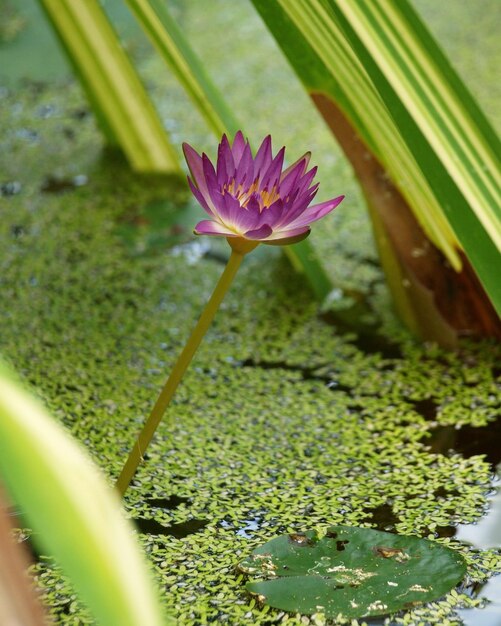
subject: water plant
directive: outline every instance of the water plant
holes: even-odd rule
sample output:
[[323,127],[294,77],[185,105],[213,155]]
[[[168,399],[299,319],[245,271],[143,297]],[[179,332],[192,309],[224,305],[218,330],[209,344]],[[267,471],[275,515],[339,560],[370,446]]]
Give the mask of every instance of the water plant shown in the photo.
[[[103,8],[97,3],[81,6],[70,1],[39,0],[42,6],[63,45],[71,63],[85,90],[107,144],[112,147],[121,149],[132,168],[137,171],[177,175],[180,171],[178,160],[169,138],[147,93]],[[205,67],[172,17],[165,3],[147,0],[127,0],[128,6],[168,67],[178,80],[209,128],[219,137],[224,133],[233,136],[242,125],[206,72]],[[332,284],[309,242],[305,241],[284,249],[294,268],[305,276],[316,299],[322,301],[332,289]]]
[[273,158],[271,135],[265,138],[254,156],[242,133],[237,131],[232,146],[224,134],[219,145],[215,168],[206,154],[199,155],[189,144],[182,145],[191,174],[189,185],[195,197],[211,219],[199,221],[194,230],[197,235],[225,236],[232,250],[226,267],[213,293],[161,392],[117,480],[117,489],[124,494],[170,402],[181,379],[210,325],[245,255],[250,252],[260,243],[271,245],[286,245],[305,239],[310,231],[310,224],[327,215],[344,199],[343,195],[310,207],[318,189],[318,183],[312,185],[316,172],[316,167],[307,170],[311,154],[307,153],[285,169],[283,168],[285,152],[284,146]]
[[[255,7],[277,41],[352,164],[365,195],[383,267],[399,315],[415,335],[452,347],[462,334],[500,337],[501,294],[496,272],[501,244],[499,161],[500,144],[497,135],[408,0],[370,3],[351,0],[322,0],[294,2],[287,0],[252,0]],[[101,67],[99,54],[87,55],[88,48],[109,50],[105,57],[119,56],[120,45],[103,12],[97,6],[91,11],[76,10],[70,1],[41,0],[82,79],[109,141],[121,145],[133,167],[160,171],[157,152],[167,153],[161,168],[176,170],[162,130],[146,143],[141,140],[144,133],[131,137],[109,132],[120,111],[122,119],[131,119],[126,88],[136,79],[125,58],[111,73],[104,63]],[[156,0],[130,0],[126,1],[137,20],[186,91],[211,130],[233,132],[236,119],[163,3]],[[304,273],[318,299],[326,297],[330,282],[308,245],[287,252],[294,266]],[[152,106],[143,94],[144,106],[134,106],[133,124],[119,124],[120,131],[141,124],[149,129],[156,125]],[[144,154],[144,163],[136,164],[129,148],[137,143],[136,151]],[[116,86],[113,99],[106,94],[107,83]],[[94,74],[102,79],[94,84]]]
[[[298,292],[305,280],[295,280],[286,266],[276,265],[283,274],[277,275],[274,263],[260,263],[261,258],[274,258],[273,251],[262,249],[243,271],[248,273],[240,289],[252,294],[252,303],[244,298],[231,308],[230,324],[222,324],[215,333],[204,364],[202,354],[192,379],[187,381],[175,410],[180,418],[167,436],[170,445],[151,447],[146,480],[139,478],[125,506],[132,509],[147,552],[161,571],[169,591],[165,601],[174,608],[181,623],[193,624],[211,621],[227,621],[226,608],[235,623],[269,623],[265,612],[272,606],[283,611],[317,613],[311,621],[321,625],[324,616],[347,615],[339,603],[343,597],[354,617],[362,613],[352,602],[375,614],[399,610],[395,597],[405,589],[403,581],[397,588],[395,578],[413,559],[414,546],[419,553],[418,564],[423,565],[423,556],[431,556],[434,566],[424,572],[410,570],[404,606],[412,612],[396,620],[423,622],[431,606],[412,611],[413,603],[438,598],[464,576],[464,564],[457,554],[463,551],[469,568],[467,582],[499,569],[499,551],[470,554],[457,538],[449,540],[457,523],[470,523],[480,516],[486,485],[490,484],[485,461],[460,457],[478,453],[478,449],[467,453],[449,438],[450,433],[469,438],[465,424],[493,420],[499,371],[492,354],[493,344],[454,356],[439,352],[433,347],[418,348],[407,339],[400,347],[400,330],[395,324],[399,356],[383,355],[384,359],[370,363],[375,352],[381,351],[381,343],[363,343],[361,335],[342,337],[343,329],[333,321],[337,331],[324,327],[324,319],[311,304],[311,317],[297,315]],[[349,0],[326,0],[293,3],[288,0],[253,1],[339,141],[359,177],[370,210],[383,265],[397,267],[398,271],[387,275],[390,286],[398,285],[403,293],[399,311],[416,333],[429,338],[432,324],[422,329],[414,317],[424,303],[451,314],[432,336],[443,343],[454,344],[454,335],[478,326],[489,334],[499,334],[499,320],[486,305],[481,289],[473,300],[478,306],[466,308],[466,325],[455,326],[465,320],[462,293],[468,301],[470,287],[475,287],[473,268],[485,282],[487,292],[499,309],[499,283],[495,280],[499,246],[499,195],[495,177],[498,160],[488,153],[490,143],[496,153],[497,140],[474,106],[414,14],[407,9],[407,1],[356,2]],[[198,307],[200,292],[217,272],[215,263],[221,260],[218,243],[209,250],[203,271],[188,282],[186,269],[173,252],[166,269],[164,247],[161,262],[144,265],[139,257],[129,267],[118,242],[113,241],[115,218],[121,221],[128,210],[134,218],[142,214],[144,203],[152,199],[134,191],[124,183],[129,171],[120,186],[114,177],[110,203],[98,195],[99,184],[94,186],[92,204],[76,193],[58,202],[57,196],[35,204],[41,209],[33,213],[34,184],[28,187],[27,176],[0,184],[0,195],[6,198],[2,253],[3,267],[2,290],[12,303],[3,319],[2,349],[13,356],[19,369],[41,390],[58,416],[108,468],[120,468],[123,440],[134,433],[137,413],[143,411],[141,401],[148,396],[150,385],[161,385],[163,351],[169,350],[169,343],[162,344],[161,353],[155,343],[165,329],[165,301],[169,308],[168,329],[172,342],[189,309],[189,288]],[[245,255],[260,243],[281,245],[308,235],[310,221],[301,223],[307,212],[317,208],[312,217],[319,220],[323,209],[307,206],[303,214],[295,218],[291,204],[287,220],[285,206],[276,206],[270,191],[263,193],[244,188],[235,178],[223,180],[228,148],[235,166],[234,149],[227,141],[220,166],[184,147],[191,172],[191,186],[209,217],[197,224],[196,233],[228,238],[234,265],[232,274],[227,267],[217,288],[226,281],[220,295],[222,299]],[[135,100],[120,101],[126,96],[129,71],[123,62],[107,65],[117,50],[112,46],[105,51],[82,58],[99,80],[92,84],[81,71],[79,76],[89,95],[98,121],[110,145],[121,145],[133,170],[178,171],[178,156],[164,136],[163,116],[156,119],[151,106],[141,107],[141,99],[149,100],[143,89]],[[187,92],[192,91],[197,108],[205,113],[207,125],[220,137],[223,132],[232,136],[241,123],[233,116],[233,110],[206,96],[212,88],[192,59],[183,37],[159,0],[127,0],[129,6],[164,58],[171,56],[170,65]],[[13,475],[11,490],[18,489],[28,499],[26,518],[30,507],[39,506],[37,486],[44,475],[34,461],[36,445],[17,432],[15,445],[7,445],[5,476]],[[97,5],[92,11],[66,10],[63,5],[72,0],[61,0],[61,5],[45,0],[64,21],[53,20],[59,31],[69,33],[69,43],[92,47],[94,39],[119,39],[114,31],[99,25],[106,16]],[[31,122],[26,111],[13,122],[13,127],[28,119],[28,128],[22,128],[18,137],[7,132],[8,171],[17,177],[16,164],[22,162],[23,171],[29,171],[26,152],[20,157],[15,150],[26,136],[46,136],[39,118],[45,110],[57,110],[47,95],[34,99],[40,107]],[[93,556],[98,575],[88,575],[77,565],[72,572],[77,593],[82,593],[78,586],[87,588],[88,604],[102,602],[100,593],[111,586],[106,575],[103,553],[89,549],[87,538],[77,545],[79,557]],[[47,159],[40,159],[41,146],[37,151],[37,160],[62,164],[76,135],[72,120],[89,118],[79,99],[75,110],[57,100],[66,113],[65,144],[54,130],[62,119],[53,124]],[[240,541],[254,538],[263,543],[239,566],[243,576],[262,578],[246,582],[252,596],[247,607],[233,573]],[[173,535],[179,524],[166,527],[167,519],[183,523],[187,515],[192,523],[202,522],[205,531],[183,543],[169,540],[162,543],[155,533]],[[60,590],[57,571],[41,581],[41,586],[56,594],[47,604],[74,621],[74,602],[57,603],[67,589]],[[46,250],[37,249],[37,230],[45,233],[44,248],[51,239],[47,234],[47,223],[64,253],[64,263],[53,267]],[[352,583],[376,581],[377,576],[365,572],[383,563],[380,589],[367,589],[368,604]],[[136,341],[130,358],[122,331],[134,328],[145,332],[139,355]],[[362,263],[368,271],[363,289],[374,285],[379,290],[379,271],[372,256]],[[92,383],[81,382],[95,360],[101,373],[104,359],[111,383],[106,385],[105,375],[95,377]],[[179,501],[190,503],[176,512],[161,510],[160,504],[176,498],[170,488],[180,492]],[[108,236],[96,263],[88,261],[101,218],[99,242]],[[283,181],[297,166],[299,179],[307,176],[308,154],[282,173]],[[325,265],[338,280],[347,274],[337,268],[346,260],[336,246],[336,259],[329,269],[329,257]],[[89,179],[93,186],[98,177],[108,188],[110,169],[102,162]],[[60,293],[67,294],[71,282],[73,295],[78,291],[78,315],[72,318],[72,302],[61,302]],[[381,299],[369,312],[367,327],[377,328],[375,318],[388,303]],[[428,429],[423,420],[434,420],[429,429],[434,442],[429,453],[420,448]],[[59,358],[66,367],[52,370],[62,335],[69,344]],[[262,310],[269,306],[272,311],[290,311],[287,326]],[[446,615],[459,604],[455,590],[442,602]],[[21,109],[3,90],[6,117]],[[249,329],[251,319],[263,324],[255,338],[252,331],[242,340],[241,328]],[[44,533],[65,537],[69,524],[47,527]],[[41,491],[50,506],[53,488],[51,481],[42,480]],[[368,524],[400,533],[387,537],[363,527]],[[111,309],[120,312],[108,329],[101,321]],[[297,623],[304,618],[276,613],[271,619]],[[58,231],[71,222],[74,236],[58,238]],[[318,240],[327,251],[331,229],[329,225]],[[229,357],[235,336],[241,341],[236,361]],[[158,516],[160,532],[138,522],[153,521],[149,516]],[[387,529],[379,509],[389,511],[394,520]],[[365,247],[359,240],[354,247],[356,266]],[[82,336],[65,332],[81,319]],[[123,619],[118,614],[105,616],[100,608],[102,623]],[[303,276],[314,286],[315,271],[308,272],[303,263]],[[322,584],[328,592],[327,602],[317,602]],[[438,542],[425,542],[408,534],[440,538]],[[361,572],[346,572],[362,556]],[[78,60],[78,46],[67,45],[68,53]],[[429,107],[425,96],[430,93],[441,97]],[[140,132],[143,114],[151,118],[144,133]],[[41,446],[53,434],[47,429],[37,443]],[[3,427],[8,429],[17,416],[8,414]],[[171,398],[182,377],[171,379]],[[447,385],[453,369],[456,386],[453,392]],[[219,305],[212,296],[213,309],[204,321],[214,316]],[[141,307],[131,290],[134,285],[142,296]],[[22,343],[25,327],[31,333],[25,349]],[[148,293],[143,292],[145,271],[149,271]],[[455,567],[450,577],[444,576],[448,561]],[[108,95],[107,67],[110,74],[113,95]],[[72,268],[74,258],[81,259],[79,273]],[[49,446],[53,452],[49,461],[58,461],[59,451]],[[94,19],[99,27],[78,29]],[[35,568],[47,575],[46,563],[38,563]],[[275,333],[285,340],[278,348],[274,343]],[[451,182],[443,175],[444,169],[454,171]],[[48,175],[44,165],[36,167],[41,177]],[[116,339],[116,346],[104,341],[105,334]],[[376,300],[374,290],[368,296],[371,308]],[[429,623],[445,623],[446,617],[436,617]],[[282,247],[293,258],[294,245]],[[65,481],[69,473],[63,465],[60,478]],[[207,329],[198,324],[200,342]],[[454,289],[456,273],[464,282]],[[326,530],[324,524],[348,524]],[[131,219],[131,228],[138,229],[139,219]],[[271,87],[284,98],[278,82]],[[97,135],[92,134],[93,147],[100,145]],[[195,344],[192,355],[183,363],[186,369],[197,348]],[[114,116],[120,127],[107,126]],[[104,603],[106,611],[121,611],[120,607],[109,607]],[[203,450],[196,450],[193,441],[201,441]],[[66,559],[72,547],[59,551]],[[418,125],[421,133],[414,133],[416,120],[425,123]],[[57,547],[47,547],[57,560]],[[59,159],[51,160],[55,153],[54,145],[58,146]],[[267,271],[275,281],[262,280]],[[205,23],[216,24],[214,13]],[[47,302],[51,303],[51,314],[47,319]],[[444,385],[430,385],[430,381],[444,381]],[[451,129],[452,142],[443,132]],[[124,389],[135,397],[130,403]],[[142,612],[135,621],[146,622]],[[387,326],[382,337],[392,336]],[[182,281],[180,290],[171,279]],[[86,586],[92,577],[95,589]],[[79,167],[90,162],[75,160]],[[314,190],[307,183],[305,194]],[[254,398],[261,398],[257,411]],[[100,501],[91,493],[92,504]],[[274,445],[266,446],[275,434]],[[271,535],[286,533],[269,541]],[[81,214],[82,206],[91,219]],[[311,245],[305,239],[298,246]],[[455,549],[449,552],[441,542]],[[153,607],[156,621],[160,612]],[[305,143],[311,145],[310,137],[304,137]],[[15,197],[23,189],[21,201]],[[244,317],[237,316],[247,306]],[[419,578],[424,573],[431,582]],[[248,57],[235,53],[235,59]],[[110,102],[100,102],[96,95]],[[107,287],[113,283],[113,294]],[[244,207],[248,214],[238,212]],[[207,394],[207,382],[212,388]],[[374,543],[368,540],[372,532]]]
[[[321,540],[314,530],[278,537],[259,547],[239,566],[242,573],[252,578],[245,587],[261,603],[289,611],[341,619],[392,613],[409,606],[438,598],[459,582],[465,573],[465,562],[459,554],[445,547],[416,537],[393,535],[365,528],[332,527]],[[245,255],[261,244],[284,245],[299,241],[309,236],[311,224],[331,212],[344,199],[344,195],[311,206],[319,185],[313,183],[317,167],[308,169],[311,154],[307,153],[284,170],[285,147],[273,157],[271,136],[265,137],[254,157],[248,141],[238,131],[231,146],[225,134],[219,144],[215,168],[205,152],[201,155],[185,142],[183,149],[191,175],[188,180],[192,193],[210,218],[197,223],[194,234],[225,237],[231,248],[231,254],[226,267],[211,297],[177,361],[118,478],[117,489],[124,494],[183,376],[225,296]],[[251,580],[257,574],[265,580]]]
[[417,336],[451,346],[460,334],[500,337],[501,292],[497,275],[501,246],[500,145],[498,135],[408,0],[298,0],[252,0],[254,4],[352,164],[365,195],[383,267],[399,315]]
[[346,526],[334,526],[327,529],[321,538],[316,531],[279,536],[256,548],[250,556],[239,564],[239,570],[252,579],[245,586],[261,603],[289,611],[319,615],[340,621],[361,617],[384,615],[439,598],[461,581],[466,571],[465,561],[460,554],[439,543],[416,537],[394,534],[371,529]]

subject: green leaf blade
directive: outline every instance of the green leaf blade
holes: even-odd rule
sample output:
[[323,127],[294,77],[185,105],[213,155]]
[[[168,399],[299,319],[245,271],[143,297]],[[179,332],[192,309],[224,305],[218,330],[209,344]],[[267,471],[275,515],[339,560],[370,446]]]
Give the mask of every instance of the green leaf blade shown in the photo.
[[[478,215],[488,223],[492,221],[493,208],[501,205],[499,178],[497,184],[494,175],[500,168],[499,158],[491,149],[479,126],[475,130],[477,116],[481,117],[478,107],[473,119],[459,100],[448,80],[448,76],[455,73],[449,65],[447,75],[440,71],[441,64],[435,59],[442,56],[436,43],[433,57],[415,35],[414,24],[419,22],[417,15],[413,15],[413,27],[409,28],[408,23],[399,7],[379,2],[371,3],[354,3],[340,1],[350,16],[350,23],[364,25],[357,33],[381,68],[408,111],[412,112],[417,123],[433,149],[448,166],[447,170]],[[499,235],[498,246],[501,250],[501,231],[492,230],[495,236]],[[492,129],[487,135],[492,138],[497,137]],[[461,95],[467,90],[461,89]],[[501,151],[498,144],[498,156]],[[471,132],[464,132],[469,127]]]
[[118,495],[107,486],[88,456],[47,414],[41,405],[33,399],[12,379],[12,375],[0,364],[0,472],[14,502],[18,504],[35,532],[34,539],[45,553],[54,556],[92,612],[98,623],[103,625],[118,624],[125,626],[160,626],[165,623],[140,551],[133,539],[132,528],[123,516]]
[[463,248],[497,310],[501,313],[501,287],[496,275],[500,257],[501,230],[499,141],[464,86],[407,2],[392,0],[374,2],[351,0],[252,0],[311,95],[322,94],[339,105],[364,142],[383,166],[415,215],[428,237],[443,253],[458,272],[462,268],[461,252]]
[[[491,298],[496,309],[501,315],[501,290],[496,269],[499,263],[501,247],[501,205],[499,201],[501,172],[499,161],[483,139],[481,130],[462,108],[459,98],[452,92],[446,76],[438,74],[443,82],[442,95],[447,94],[449,107],[453,107],[453,113],[430,95],[439,88],[436,80],[433,87],[429,77],[437,74],[438,66],[422,46],[417,47],[412,58],[407,57],[388,35],[397,31],[409,40],[413,40],[413,27],[395,8],[395,3],[389,3],[386,12],[378,2],[379,16],[375,15],[375,5],[344,0],[328,1],[352,46],[391,113],[399,132],[404,139]],[[477,151],[467,150],[468,145],[476,145]],[[456,120],[453,125],[449,120],[449,116]],[[421,82],[416,82],[417,72]]]
[[416,217],[431,240],[444,252],[452,266],[459,270],[461,266],[461,260],[457,250],[458,242],[448,222],[443,215],[436,199],[426,180],[418,168],[413,156],[401,138],[388,111],[353,51],[331,10],[319,0],[302,0],[292,3],[287,0],[253,0],[254,5],[283,49],[293,67],[311,95],[320,94],[338,103],[366,145],[384,166],[394,181],[398,181],[399,190],[416,212]]
[[100,5],[95,2],[73,2],[69,0],[39,0],[60,39],[84,86],[108,139],[120,146],[132,167],[138,171],[177,174],[181,172],[176,152],[168,140],[166,132],[134,68],[122,47],[113,28]]
[[173,72],[208,124],[219,139],[224,132],[229,136],[233,136],[240,128],[239,124],[208,76],[203,65],[185,38],[181,30],[171,16],[165,3],[157,0],[127,0],[128,5],[141,26],[156,48],[163,59]]

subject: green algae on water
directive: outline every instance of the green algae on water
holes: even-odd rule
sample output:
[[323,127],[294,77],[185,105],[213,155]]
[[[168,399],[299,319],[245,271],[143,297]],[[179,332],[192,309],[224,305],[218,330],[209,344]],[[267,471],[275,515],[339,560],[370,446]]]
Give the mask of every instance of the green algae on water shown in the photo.
[[[381,336],[398,344],[402,357],[385,357],[361,343],[355,331],[340,330],[323,319],[302,280],[277,250],[259,250],[249,258],[184,382],[149,454],[147,466],[139,472],[126,501],[128,516],[152,520],[165,528],[207,519],[208,524],[183,537],[137,533],[164,594],[164,603],[183,625],[288,623],[292,626],[316,622],[258,606],[245,592],[234,566],[258,545],[279,534],[309,529],[321,531],[334,523],[375,527],[390,522],[396,532],[433,538],[463,554],[468,563],[467,582],[483,581],[501,570],[499,549],[477,550],[454,539],[455,525],[475,522],[483,515],[493,483],[493,467],[479,451],[470,457],[447,445],[439,452],[429,448],[436,426],[485,427],[499,417],[499,346],[487,342],[463,345],[458,354],[416,344],[395,320],[373,248],[367,218],[350,171],[314,114],[308,111],[307,133],[322,168],[322,182],[332,176],[332,187],[348,190],[347,207],[311,237],[338,289],[364,292]],[[155,229],[141,221],[149,208],[169,198],[171,212],[182,211],[188,194],[167,180],[148,180],[132,174],[121,161],[105,151],[79,87],[69,82],[60,87],[30,84],[21,92],[1,90],[2,173],[0,183],[12,191],[0,197],[0,292],[2,300],[0,351],[44,400],[54,415],[82,442],[113,481],[154,398],[221,271],[223,246],[196,247],[187,227],[162,246],[145,247]],[[51,615],[61,624],[89,624],[89,618],[51,560],[43,555],[32,569]],[[212,141],[187,108],[164,96],[157,66],[148,60],[143,70],[151,78],[164,115],[180,139]],[[459,588],[441,600],[398,616],[398,624],[459,624],[455,610],[479,603]],[[52,193],[40,191],[49,175],[68,180],[85,175],[86,184]],[[137,224],[132,246],[125,241],[121,227]],[[175,498],[178,506],[157,506],[150,501]],[[281,142],[297,131],[282,127]],[[214,6],[229,20],[223,1]],[[206,25],[196,21],[191,28],[200,33]],[[306,138],[297,130],[298,151]],[[256,136],[268,131],[256,122]],[[157,236],[168,236],[160,223]]]

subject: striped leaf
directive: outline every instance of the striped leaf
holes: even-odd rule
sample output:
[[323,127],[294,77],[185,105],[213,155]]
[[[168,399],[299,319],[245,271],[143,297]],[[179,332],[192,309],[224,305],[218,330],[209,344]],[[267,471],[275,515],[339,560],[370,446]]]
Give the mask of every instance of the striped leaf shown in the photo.
[[203,65],[185,38],[182,32],[168,11],[166,3],[160,0],[126,0],[127,4],[163,59],[167,64],[196,106],[208,125],[219,139],[224,132],[231,136],[238,131],[240,127],[233,115],[207,74]]
[[501,282],[499,278],[501,243],[501,145],[495,133],[413,10],[406,2],[331,0],[333,11],[394,119],[398,129],[421,169],[462,246],[501,314]]
[[134,68],[130,62],[103,10],[96,0],[83,1],[77,0],[40,0],[88,95],[99,122],[109,142],[118,145],[124,152],[132,168],[138,171],[161,173],[181,173],[178,157],[168,140],[166,132]]
[[458,271],[462,268],[461,247],[465,251],[497,309],[501,312],[501,285],[494,271],[499,262],[500,221],[499,208],[499,146],[495,134],[423,25],[405,0],[252,0],[312,96],[321,94],[339,105],[366,145],[380,162],[412,210],[428,237],[446,256],[453,267]]

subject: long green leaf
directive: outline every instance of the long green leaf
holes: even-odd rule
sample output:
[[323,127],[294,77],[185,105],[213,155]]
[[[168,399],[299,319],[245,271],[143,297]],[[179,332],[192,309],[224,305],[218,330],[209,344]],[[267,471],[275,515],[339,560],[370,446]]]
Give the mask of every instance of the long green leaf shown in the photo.
[[[207,74],[202,63],[190,46],[183,34],[169,13],[166,4],[160,0],[126,0],[133,13],[163,59],[179,80],[209,126],[219,139],[224,132],[230,137],[242,128]],[[286,254],[297,271],[304,274],[317,298],[322,301],[332,288],[331,282],[318,259],[312,246],[307,240],[285,248]]]
[[499,280],[499,269],[501,246],[501,145],[492,129],[417,16],[406,1],[329,0],[331,5],[353,47],[393,117],[397,126],[444,211],[457,236],[500,314],[501,310],[501,284]]
[[46,412],[43,407],[21,388],[4,366],[0,364],[0,472],[14,502],[19,505],[36,534],[33,538],[47,554],[53,555],[90,609],[98,623],[104,626],[159,626],[164,623],[143,559],[132,535],[132,528],[123,516],[117,495],[105,483],[104,479],[84,451]]
[[[455,105],[462,104],[469,113],[469,128],[464,131],[472,133],[482,136],[482,148],[488,150],[484,137],[489,134],[489,125],[477,108],[456,75],[449,73],[443,55],[436,54],[436,47],[416,16],[408,14],[405,0],[380,2],[320,0],[252,0],[311,95],[322,94],[338,103],[365,143],[383,165],[433,243],[442,250],[457,271],[461,268],[460,249],[462,245],[496,306],[501,307],[499,283],[494,285],[493,273],[500,257],[495,245],[499,220],[493,216],[496,208],[479,220],[447,171],[447,165],[422,138],[422,134],[397,96],[391,98],[382,87],[382,73],[378,66],[375,51],[363,47],[368,43],[354,45],[358,37],[341,9],[348,6],[358,14],[368,7],[398,8],[408,16],[405,24],[392,27],[398,31],[407,33],[403,38],[420,41],[424,52],[428,51],[438,73],[448,85],[448,89],[456,95]],[[481,166],[491,168],[491,158]],[[429,175],[434,166],[439,167],[433,176]],[[411,65],[414,59],[409,56],[406,61]],[[484,224],[489,224],[489,231],[485,230]]]
[[453,266],[460,269],[461,261],[457,251],[457,240],[442,212],[434,195],[420,171],[415,160],[402,139],[388,111],[368,77],[366,71],[353,51],[337,21],[320,0],[269,0],[253,0],[254,4],[282,48],[310,94],[325,94],[339,104],[360,135],[364,142],[386,168],[392,179],[396,181],[408,203],[416,208],[416,215],[428,236],[446,255]]
[[187,41],[179,27],[169,13],[166,3],[158,0],[125,0],[138,21],[157,49],[163,59],[167,63],[210,127],[219,138],[225,132],[231,137],[239,130],[240,126],[207,74],[203,65]]
[[[405,3],[395,4],[375,0],[360,2],[349,0],[337,0],[334,4],[348,21],[352,29],[350,37],[359,54],[387,105],[393,105],[396,95],[434,151],[444,164],[449,174],[479,219],[492,234],[501,250],[501,231],[499,227],[499,210],[501,206],[500,165],[501,145],[497,136],[439,48],[426,30],[411,6]],[[396,118],[396,125],[404,127],[402,133],[408,132],[409,124]],[[367,53],[374,59],[378,72],[367,64]],[[390,86],[394,93],[384,96]],[[383,77],[388,83],[382,83]]]
[[132,167],[137,171],[167,173],[181,173],[176,153],[168,140],[166,132],[135,70],[121,46],[116,34],[97,0],[40,0],[61,41],[78,73],[107,136],[121,147]]

